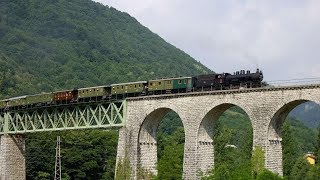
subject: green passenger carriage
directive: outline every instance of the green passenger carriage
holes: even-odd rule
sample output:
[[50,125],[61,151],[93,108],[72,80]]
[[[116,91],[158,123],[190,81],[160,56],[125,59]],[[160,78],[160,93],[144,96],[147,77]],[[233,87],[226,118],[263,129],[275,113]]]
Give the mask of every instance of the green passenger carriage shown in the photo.
[[112,84],[111,87],[111,93],[113,97],[116,97],[117,95],[130,96],[140,95],[146,93],[145,90],[146,90],[145,87],[147,83],[147,81],[140,81],[138,82],[125,83],[117,84]]
[[151,94],[158,94],[171,93],[188,92],[192,90],[192,78],[190,77],[179,77],[177,78],[172,78],[160,79],[152,80],[148,81],[148,92]]
[[0,109],[4,109],[7,105],[7,102],[10,100],[6,99],[5,100],[1,100],[0,103]]
[[10,98],[8,102],[8,106],[10,107],[15,106],[24,106],[28,103],[26,103],[26,97],[28,96],[20,96],[18,97]]
[[81,99],[86,100],[84,99],[89,99],[93,97],[99,99],[109,97],[111,94],[111,86],[96,86],[98,87],[94,87],[82,88],[78,89],[78,98]]
[[41,94],[32,95],[26,96],[25,102],[26,100],[26,105],[33,104],[37,104],[50,103],[53,99],[53,93],[43,93]]

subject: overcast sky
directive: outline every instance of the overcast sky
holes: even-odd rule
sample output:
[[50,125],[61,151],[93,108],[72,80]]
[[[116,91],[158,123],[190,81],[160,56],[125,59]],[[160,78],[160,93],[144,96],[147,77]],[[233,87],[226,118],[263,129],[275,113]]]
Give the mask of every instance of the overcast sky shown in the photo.
[[128,13],[149,29],[163,38],[168,42],[181,49],[211,69],[217,72],[231,72],[242,69],[249,69],[254,70],[258,67],[262,69],[266,80],[275,80],[316,77],[320,77],[320,0],[266,0],[262,1],[254,0],[139,0],[95,0],[104,4]]

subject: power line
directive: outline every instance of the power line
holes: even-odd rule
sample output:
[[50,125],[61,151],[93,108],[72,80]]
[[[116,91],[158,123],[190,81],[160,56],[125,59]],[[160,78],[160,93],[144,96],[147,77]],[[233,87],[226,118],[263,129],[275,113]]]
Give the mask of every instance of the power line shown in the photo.
[[288,79],[274,80],[267,81],[267,82],[271,82],[284,81],[288,81],[303,80],[320,80],[320,77],[314,77],[310,78],[302,78]]
[[320,77],[315,77],[313,78],[303,78],[289,79],[275,80],[265,81],[268,83],[276,83],[291,82],[291,83],[298,82],[318,82],[320,81]]

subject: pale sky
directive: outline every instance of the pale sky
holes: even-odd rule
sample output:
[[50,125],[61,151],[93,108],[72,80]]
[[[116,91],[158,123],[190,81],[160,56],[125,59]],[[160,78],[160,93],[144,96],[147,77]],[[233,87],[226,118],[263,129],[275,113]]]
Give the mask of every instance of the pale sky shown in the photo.
[[275,80],[320,77],[320,0],[207,0],[94,0],[105,5],[111,6],[121,11],[127,12],[141,23],[155,33],[159,35],[168,42],[187,53],[197,60],[216,72],[231,72],[242,69],[247,69],[254,70],[258,67],[263,70],[264,74],[265,80]]

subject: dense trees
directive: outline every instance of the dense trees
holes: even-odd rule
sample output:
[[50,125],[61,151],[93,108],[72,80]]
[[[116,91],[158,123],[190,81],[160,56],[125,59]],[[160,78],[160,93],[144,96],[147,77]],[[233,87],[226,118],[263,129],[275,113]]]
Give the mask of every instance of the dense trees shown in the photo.
[[312,166],[307,162],[304,156],[306,152],[316,152],[317,146],[316,140],[317,138],[315,129],[310,129],[303,125],[301,122],[294,118],[289,117],[283,125],[281,133],[282,133],[283,157],[283,163],[284,177],[290,179],[318,179],[314,177],[319,177],[319,173],[315,173],[315,169],[319,169],[319,164]]
[[210,70],[182,51],[167,43],[160,37],[143,26],[128,14],[89,0],[64,0],[58,1],[44,0],[11,1],[5,0],[0,2],[0,98],[19,95],[38,93],[45,91],[50,91],[123,82],[130,81],[146,80],[150,78],[200,74],[210,72]]
[[[123,82],[143,80],[159,77],[201,74],[211,72],[210,70],[182,51],[169,44],[160,37],[143,26],[128,14],[89,0],[28,0],[24,1],[16,0],[5,0],[0,2],[0,99],[21,95],[32,94],[80,87],[95,86]],[[115,163],[116,131],[82,131],[51,133],[42,133],[30,134],[26,143],[27,173],[28,179],[49,179],[53,177],[55,139],[58,134],[62,136],[63,171],[66,178],[75,179],[112,179],[114,175]],[[181,145],[177,143],[171,143],[167,135],[163,138],[176,150],[181,154]],[[163,145],[163,157],[167,156],[166,149],[170,148]],[[178,156],[180,165],[182,162],[181,157]],[[125,170],[126,163],[122,162]],[[181,172],[182,166],[177,170]],[[124,172],[126,178],[128,173]],[[173,133],[174,129],[168,133]],[[161,161],[160,165],[166,161]]]
[[294,165],[298,157],[297,146],[297,142],[296,144],[294,137],[293,139],[293,134],[290,126],[288,122],[286,121],[283,126],[282,129],[281,133],[282,135],[282,151],[284,156],[283,157],[283,171],[284,175],[288,175],[289,176],[291,174],[292,168]]
[[252,129],[249,118],[247,116],[240,108],[234,107],[222,114],[222,115],[217,122],[215,122],[214,140],[215,154],[215,161],[214,178],[219,179],[236,179],[240,177],[243,179],[251,179],[252,175],[251,161],[252,141]]
[[60,134],[62,141],[61,145],[62,163],[62,168],[65,176],[71,179],[113,179],[114,177],[117,140],[118,132],[114,130],[107,131],[97,130],[86,130],[84,131],[60,132],[28,134],[26,142],[26,151],[27,173],[27,178],[30,179],[53,178],[54,173],[55,151],[55,144],[56,136]]
[[183,157],[185,137],[183,126],[181,120],[177,114],[171,111],[164,117],[160,123],[157,136],[158,146],[158,166],[157,164],[158,172],[158,176],[154,178],[159,180],[166,179],[182,179],[183,161]]

